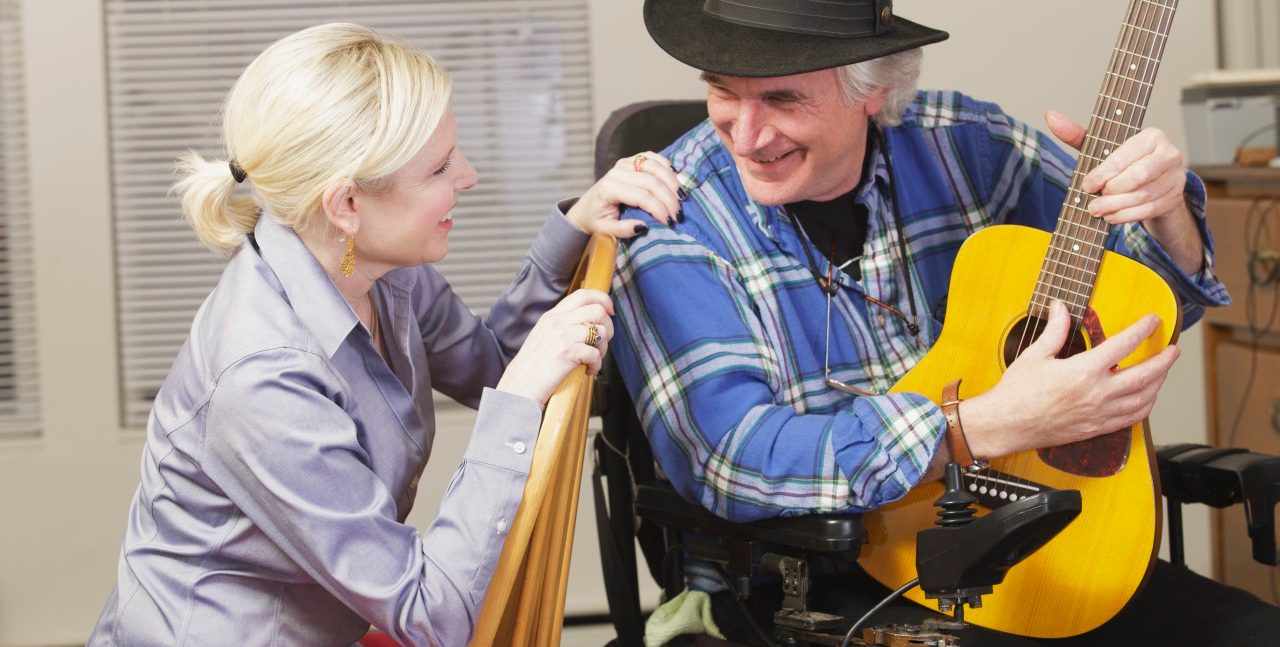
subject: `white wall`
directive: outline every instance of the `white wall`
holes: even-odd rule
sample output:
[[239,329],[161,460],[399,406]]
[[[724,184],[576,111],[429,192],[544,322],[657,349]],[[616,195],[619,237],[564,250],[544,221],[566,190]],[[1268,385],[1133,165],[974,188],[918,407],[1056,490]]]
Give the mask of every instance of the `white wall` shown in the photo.
[[[128,502],[137,482],[140,437],[136,430],[120,429],[118,419],[113,266],[100,0],[21,0],[25,12],[39,347],[44,429],[41,439],[0,445],[0,646],[69,644],[84,640],[111,588]],[[1010,112],[1035,122],[1043,108],[1058,107],[1083,120],[1097,90],[1123,4],[1114,0],[956,2],[952,0],[899,0],[902,14],[953,32],[952,41],[929,48],[923,85],[958,88],[1002,103]],[[639,0],[590,0],[597,125],[615,108],[636,100],[702,97],[695,72],[671,60],[650,42],[642,27]],[[1213,29],[1210,2],[1183,2],[1149,119],[1182,140],[1175,93],[1191,74],[1213,66]],[[1194,331],[1183,338],[1186,351],[1152,421],[1159,443],[1204,438],[1199,335]],[[604,610],[589,497],[582,499],[568,607],[570,614]],[[433,465],[455,465],[469,426],[469,414],[444,415]],[[413,522],[422,527],[433,513],[450,469],[427,470]],[[1187,515],[1189,559],[1203,573],[1208,569],[1207,516]],[[1036,26],[1044,13],[1054,15],[1051,30]]]

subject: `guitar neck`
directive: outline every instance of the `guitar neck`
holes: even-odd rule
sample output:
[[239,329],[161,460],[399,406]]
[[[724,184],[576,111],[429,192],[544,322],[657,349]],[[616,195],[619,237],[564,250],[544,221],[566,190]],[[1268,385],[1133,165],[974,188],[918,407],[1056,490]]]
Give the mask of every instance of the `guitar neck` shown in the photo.
[[1092,114],[1073,176],[1038,279],[1029,314],[1047,318],[1048,303],[1055,299],[1064,301],[1077,325],[1083,319],[1091,299],[1110,226],[1104,219],[1091,217],[1086,209],[1094,196],[1080,190],[1083,178],[1125,141],[1141,129],[1178,0],[1131,0]]

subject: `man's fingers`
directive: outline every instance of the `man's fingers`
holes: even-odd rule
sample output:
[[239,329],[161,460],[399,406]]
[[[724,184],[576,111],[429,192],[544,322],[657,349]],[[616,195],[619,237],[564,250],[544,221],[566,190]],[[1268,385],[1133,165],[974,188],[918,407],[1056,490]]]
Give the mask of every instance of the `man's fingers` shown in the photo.
[[1165,381],[1171,368],[1180,355],[1180,349],[1176,346],[1169,346],[1156,355],[1149,358],[1136,365],[1118,371],[1112,379],[1112,386],[1118,394],[1139,394],[1159,387]]
[[[1093,216],[1107,217],[1108,222],[1130,222],[1136,215],[1139,220],[1144,213],[1151,212],[1155,215],[1166,212],[1181,200],[1185,182],[1185,175],[1180,172],[1176,174],[1166,174],[1152,183],[1142,186],[1136,186],[1129,192],[1102,195],[1091,199],[1088,210]],[[1114,181],[1106,187],[1109,192],[1117,185]],[[1121,218],[1110,217],[1115,216],[1125,211],[1125,216]]]
[[[1154,129],[1141,132],[1127,140],[1113,150],[1105,143],[1103,149],[1095,152],[1102,160],[1082,181],[1081,188],[1085,193],[1099,193],[1120,175],[1157,150],[1157,143],[1164,134]],[[1149,181],[1154,175],[1150,168],[1140,167],[1137,172],[1147,174],[1144,181]],[[1154,158],[1151,163],[1159,165],[1162,161]],[[1114,192],[1124,192],[1123,188]]]
[[1051,133],[1061,141],[1079,151],[1084,141],[1086,132],[1084,128],[1062,113],[1055,110],[1045,112],[1044,118]]
[[1160,318],[1154,315],[1147,315],[1138,321],[1105,341],[1090,352],[1102,366],[1107,367],[1115,366],[1123,359],[1129,355],[1148,337],[1160,326],[1161,322]]
[[1056,356],[1063,346],[1067,338],[1071,319],[1066,307],[1061,301],[1053,300],[1049,306],[1049,316],[1043,331],[1033,344],[1027,348],[1027,352],[1033,352],[1037,357],[1048,358]]

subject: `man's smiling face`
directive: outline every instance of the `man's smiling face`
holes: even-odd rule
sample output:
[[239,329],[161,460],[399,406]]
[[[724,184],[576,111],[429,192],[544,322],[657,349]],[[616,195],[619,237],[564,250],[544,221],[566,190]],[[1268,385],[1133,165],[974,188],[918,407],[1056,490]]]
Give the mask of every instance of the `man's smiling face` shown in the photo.
[[713,125],[733,157],[748,194],[760,204],[777,205],[806,200],[830,200],[854,188],[859,182],[867,134],[868,118],[880,110],[879,97],[851,104],[846,103],[835,68],[788,76],[759,78],[731,77],[705,73],[701,76],[708,85],[708,110]]

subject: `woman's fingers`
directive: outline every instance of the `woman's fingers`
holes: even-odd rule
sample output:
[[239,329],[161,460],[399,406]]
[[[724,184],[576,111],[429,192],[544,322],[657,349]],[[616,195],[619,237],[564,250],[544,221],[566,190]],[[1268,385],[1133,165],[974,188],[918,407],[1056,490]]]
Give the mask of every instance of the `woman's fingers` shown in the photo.
[[662,156],[651,151],[647,151],[637,155],[633,159],[643,157],[644,161],[641,167],[643,172],[650,174],[664,184],[671,194],[676,196],[678,200],[683,200],[684,192],[681,180],[669,160]]
[[583,288],[572,292],[552,308],[550,312],[565,313],[589,305],[599,305],[612,317],[613,311],[613,303],[604,291]]

